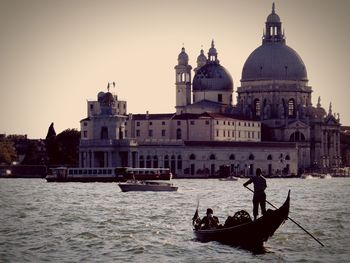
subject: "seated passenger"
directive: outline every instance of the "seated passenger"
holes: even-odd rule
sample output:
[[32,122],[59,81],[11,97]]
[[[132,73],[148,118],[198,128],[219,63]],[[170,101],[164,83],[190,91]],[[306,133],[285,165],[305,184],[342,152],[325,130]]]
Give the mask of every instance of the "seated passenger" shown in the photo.
[[210,207],[209,209],[208,207],[206,215],[207,213],[207,215],[203,217],[200,221],[198,225],[199,225],[199,229],[208,229],[215,228],[219,226],[219,219],[215,216],[213,216],[213,211]]

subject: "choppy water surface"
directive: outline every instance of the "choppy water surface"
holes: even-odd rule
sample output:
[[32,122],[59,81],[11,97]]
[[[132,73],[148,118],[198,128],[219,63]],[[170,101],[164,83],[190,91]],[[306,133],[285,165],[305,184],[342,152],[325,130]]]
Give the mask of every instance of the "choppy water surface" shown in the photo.
[[136,192],[122,193],[116,183],[48,183],[41,179],[0,179],[0,262],[162,262],[263,262],[267,261],[276,262],[349,262],[350,254],[350,191],[350,178],[334,178],[329,180],[275,179],[268,179],[267,200],[279,207],[286,198],[287,190],[291,189],[291,208],[290,217],[298,222],[323,242],[325,247],[321,246],[290,221],[286,222],[265,245],[269,252],[261,255],[255,255],[248,251],[213,242],[201,243],[194,240],[191,225],[191,219],[194,213],[198,195],[200,199],[200,215],[204,215],[206,208],[211,207],[222,223],[230,215],[239,210],[245,209],[251,213],[252,208],[251,199],[253,195],[241,185],[245,180],[223,182],[218,180],[176,180],[172,181],[179,187],[179,192]]

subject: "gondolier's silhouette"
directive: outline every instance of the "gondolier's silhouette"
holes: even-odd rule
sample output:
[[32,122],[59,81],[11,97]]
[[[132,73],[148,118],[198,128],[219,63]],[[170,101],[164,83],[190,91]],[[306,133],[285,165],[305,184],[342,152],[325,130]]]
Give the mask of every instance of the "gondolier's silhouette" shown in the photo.
[[267,186],[266,181],[266,179],[262,176],[261,169],[259,168],[257,169],[256,170],[256,176],[251,177],[248,181],[243,184],[246,187],[248,184],[253,183],[254,187],[253,206],[253,211],[254,219],[255,221],[259,213],[258,212],[259,204],[260,204],[262,216],[266,213],[266,196],[265,192],[264,192]]

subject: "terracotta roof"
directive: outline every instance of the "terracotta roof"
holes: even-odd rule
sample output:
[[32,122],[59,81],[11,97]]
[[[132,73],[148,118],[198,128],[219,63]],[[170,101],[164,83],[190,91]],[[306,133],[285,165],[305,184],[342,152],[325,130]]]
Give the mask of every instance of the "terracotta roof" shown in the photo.
[[131,115],[133,120],[160,120],[171,119],[174,115],[174,113],[166,113],[162,114],[133,114]]

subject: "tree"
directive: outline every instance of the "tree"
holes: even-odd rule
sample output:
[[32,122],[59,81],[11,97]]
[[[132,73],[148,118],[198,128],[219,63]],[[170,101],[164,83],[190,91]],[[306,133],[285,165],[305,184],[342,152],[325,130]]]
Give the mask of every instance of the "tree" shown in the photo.
[[48,164],[59,164],[59,156],[60,156],[59,152],[59,148],[56,141],[56,133],[54,127],[54,123],[51,123],[51,125],[49,127],[47,135],[45,141],[46,150],[48,158]]
[[6,138],[1,139],[0,142],[0,164],[10,164],[17,159],[17,156],[15,148],[13,142],[9,139],[5,137]]
[[22,164],[35,165],[41,164],[41,162],[40,158],[38,154],[38,150],[37,145],[34,141],[30,141],[28,145],[26,151],[24,160],[20,163]]
[[75,129],[67,129],[62,132],[56,136],[56,142],[58,146],[60,158],[59,157],[60,161],[61,164],[72,165],[78,165],[79,155],[79,154],[80,132]]

